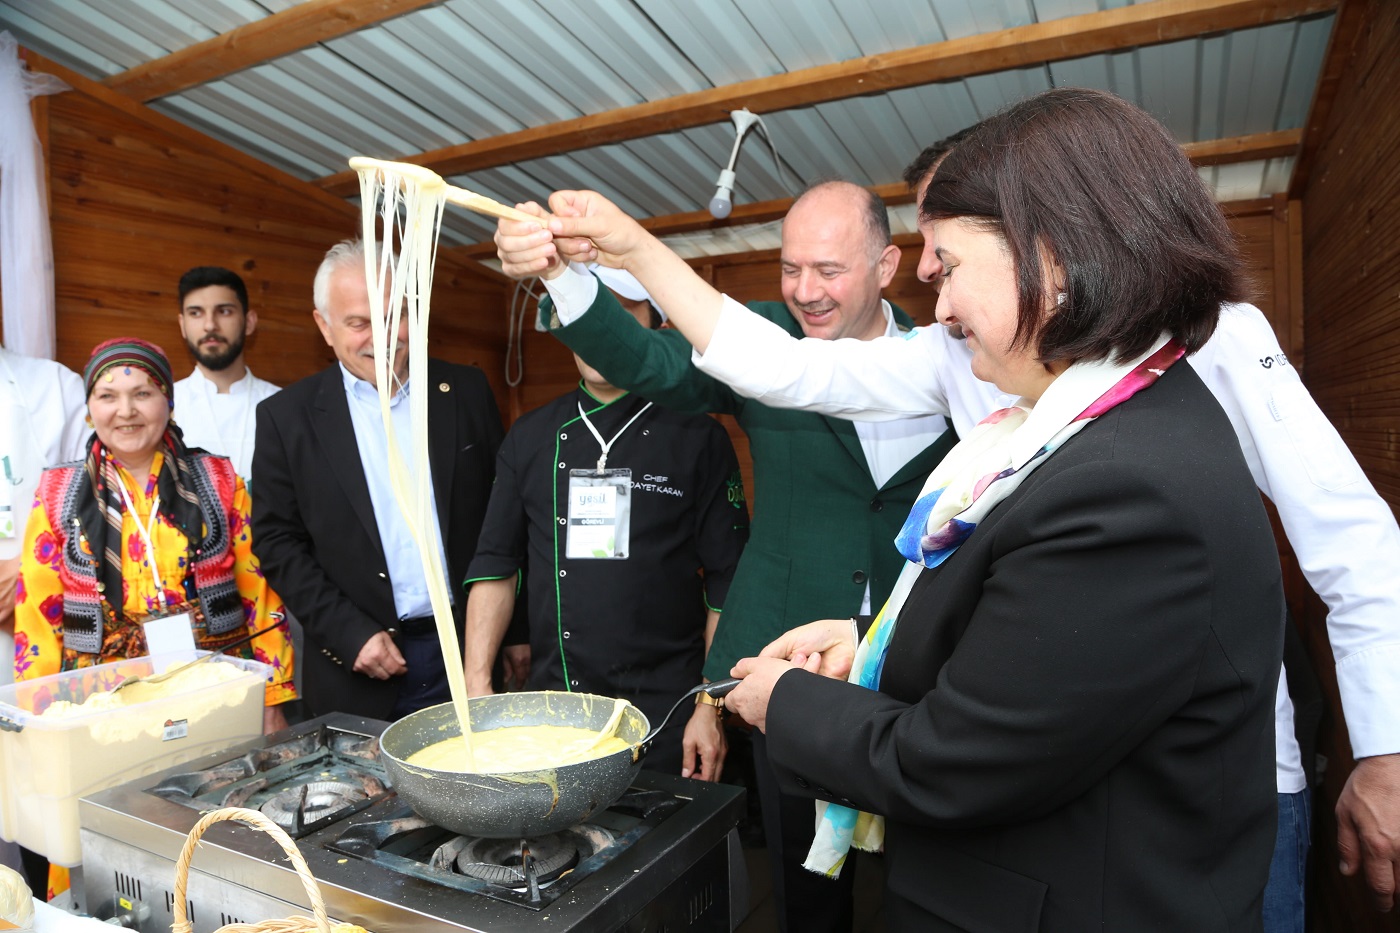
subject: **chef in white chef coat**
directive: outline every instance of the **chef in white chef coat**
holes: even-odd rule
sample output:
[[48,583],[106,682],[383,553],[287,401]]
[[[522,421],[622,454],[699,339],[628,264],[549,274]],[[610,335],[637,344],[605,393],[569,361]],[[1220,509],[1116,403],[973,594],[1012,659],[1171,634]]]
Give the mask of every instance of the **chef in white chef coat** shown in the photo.
[[[0,347],[0,650],[5,658],[13,654],[13,616],[20,550],[33,497],[43,468],[82,457],[89,428],[85,422],[85,395],[81,377],[55,361],[21,356]],[[12,664],[0,664],[0,684],[12,682]]]

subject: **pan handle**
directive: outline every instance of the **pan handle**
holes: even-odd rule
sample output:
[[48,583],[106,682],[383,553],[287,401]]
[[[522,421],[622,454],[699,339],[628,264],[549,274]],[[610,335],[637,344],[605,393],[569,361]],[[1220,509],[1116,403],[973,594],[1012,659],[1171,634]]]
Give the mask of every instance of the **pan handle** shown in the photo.
[[742,682],[742,678],[729,678],[700,685],[696,690],[691,691],[691,695],[699,692],[703,692],[715,698],[723,698]]
[[741,683],[741,679],[729,678],[722,680],[700,684],[684,693],[668,711],[659,724],[648,733],[634,748],[633,762],[638,761],[647,753],[656,737],[665,726],[673,714],[689,699],[702,692],[718,699],[725,696]]

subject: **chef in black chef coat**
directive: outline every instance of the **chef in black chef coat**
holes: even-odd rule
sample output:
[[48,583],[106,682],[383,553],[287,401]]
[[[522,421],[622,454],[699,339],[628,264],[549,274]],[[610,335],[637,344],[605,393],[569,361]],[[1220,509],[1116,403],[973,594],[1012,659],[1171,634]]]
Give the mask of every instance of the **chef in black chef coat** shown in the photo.
[[[470,696],[492,693],[491,668],[509,623],[523,571],[529,619],[530,689],[568,690],[628,699],[656,725],[682,693],[701,682],[703,660],[748,532],[748,517],[736,455],[725,429],[709,416],[677,414],[616,388],[575,355],[582,378],[577,389],[520,417],[505,436],[498,457],[496,478],[467,584],[465,675]],[[723,730],[715,706],[699,704],[674,716],[643,762],[645,767],[705,780],[719,779],[725,753]],[[599,274],[643,325],[659,326],[661,317],[637,282],[625,273],[599,269]]]

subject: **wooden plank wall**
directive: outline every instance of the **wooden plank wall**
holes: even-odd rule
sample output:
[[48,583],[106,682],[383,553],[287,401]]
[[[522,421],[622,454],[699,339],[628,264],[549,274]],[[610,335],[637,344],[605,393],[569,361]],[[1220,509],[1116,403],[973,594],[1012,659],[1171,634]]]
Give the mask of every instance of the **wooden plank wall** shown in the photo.
[[[57,66],[38,60],[36,69],[57,71],[78,90],[44,99],[40,112],[48,166],[57,305],[58,360],[80,372],[93,346],[110,336],[133,335],[156,341],[166,350],[178,379],[194,368],[177,329],[177,278],[192,265],[221,265],[237,271],[248,284],[251,306],[259,312],[259,331],[249,343],[246,357],[257,375],[283,385],[320,370],[334,359],[312,320],[311,283],[326,248],[359,232],[359,213],[351,204],[258,163],[237,151]],[[503,375],[507,281],[477,263],[439,263],[436,279],[431,329],[435,356],[482,366],[493,380],[500,403],[506,399]]]
[[[1281,198],[1230,203],[1224,207],[1240,240],[1254,287],[1254,301],[1273,322],[1282,346],[1291,357],[1302,357],[1301,328],[1295,328],[1292,310],[1299,307],[1301,282],[1296,254],[1299,224],[1297,203]],[[553,338],[527,328],[524,346],[525,378],[511,396],[514,414],[531,409],[571,389],[578,381],[577,371],[569,351]],[[691,263],[710,283],[740,301],[780,300],[779,250],[769,250],[695,260]],[[901,259],[895,277],[883,294],[921,324],[933,323],[935,296],[930,287],[917,279],[916,269],[922,246],[921,238],[917,234],[896,236],[895,242],[901,249]],[[730,417],[720,419],[727,427],[738,454],[747,490],[753,494],[752,467],[746,438]],[[1281,545],[1285,561],[1293,559]]]
[[[1394,102],[1400,94],[1400,4],[1379,0],[1360,0],[1363,25],[1342,74],[1303,197],[1304,328],[1307,344],[1305,382],[1392,510],[1400,510],[1400,110]],[[1322,792],[1313,807],[1317,821],[1315,929],[1364,932],[1400,929],[1394,914],[1382,915],[1371,908],[1360,879],[1342,879],[1337,871],[1336,825],[1332,809],[1353,764],[1344,724],[1334,715],[1325,725],[1318,750],[1329,759]],[[1339,709],[1332,656],[1325,639],[1325,607],[1315,596],[1306,599],[1302,622],[1318,675],[1335,710]]]

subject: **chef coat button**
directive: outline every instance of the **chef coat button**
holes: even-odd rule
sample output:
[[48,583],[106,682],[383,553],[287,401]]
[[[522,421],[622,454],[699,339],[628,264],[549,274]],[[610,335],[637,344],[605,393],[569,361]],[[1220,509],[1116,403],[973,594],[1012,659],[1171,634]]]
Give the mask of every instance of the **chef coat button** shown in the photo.
[[883,512],[884,504],[881,499],[876,498],[871,501],[870,506],[871,511],[876,513]]
[[559,575],[562,578],[567,576],[567,571],[565,570],[560,570]]
[[560,517],[557,522],[561,525],[565,525],[567,522],[566,518],[562,517]]
[[446,382],[439,383],[439,388],[440,392],[446,393],[450,391],[450,384]]
[[378,575],[380,579],[387,579],[387,574],[381,571]]
[[867,579],[867,574],[862,570],[857,570],[852,575],[853,582],[857,584],[864,584]]
[[809,782],[805,779],[801,777],[796,777],[795,781],[799,787],[806,789],[810,787]]
[[565,469],[566,467],[566,463],[562,461],[558,463],[558,468],[561,469]]
[[566,440],[569,438],[568,437],[567,433],[561,433],[560,435],[560,439],[562,440]]
[[569,631],[564,631],[561,636],[565,639],[569,639],[571,636]]
[[571,686],[574,687],[578,687],[580,683],[576,680],[572,680],[571,682]]

